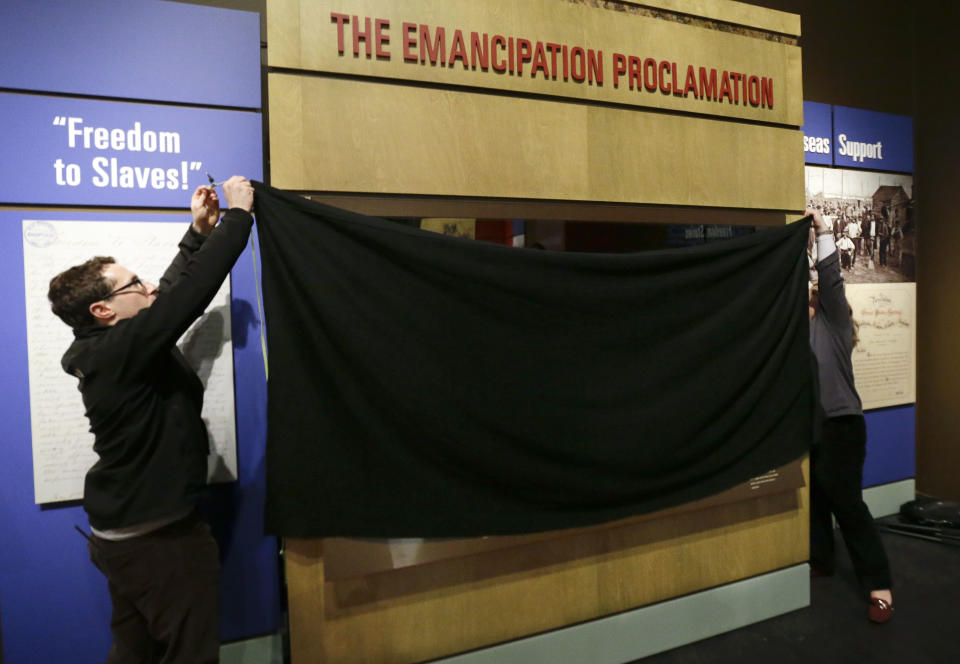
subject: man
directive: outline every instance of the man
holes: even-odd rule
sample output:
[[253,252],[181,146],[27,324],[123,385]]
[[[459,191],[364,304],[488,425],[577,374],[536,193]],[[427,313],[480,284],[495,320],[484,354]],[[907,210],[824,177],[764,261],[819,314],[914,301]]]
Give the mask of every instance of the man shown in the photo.
[[876,237],[876,226],[872,212],[867,212],[862,223],[862,233],[864,254],[872,261],[874,249],[874,241]]
[[855,246],[846,233],[844,233],[836,242],[836,249],[840,252],[841,262],[841,267],[848,270],[852,268],[855,253]]
[[877,227],[878,241],[878,266],[887,266],[887,257],[889,249],[890,234],[888,221],[885,216],[880,221]]
[[901,242],[903,238],[903,232],[899,221],[894,217],[892,221],[892,227],[890,233],[890,256],[894,258],[897,261],[898,267],[902,267],[903,262]]
[[[833,228],[833,233],[835,238],[839,238],[843,233],[846,226],[846,222],[842,215],[838,215],[833,218],[832,222]],[[830,218],[825,215],[824,219],[829,220]]]
[[862,254],[861,243],[861,226],[859,221],[855,219],[851,219],[845,228],[845,232],[852,242],[854,247],[851,258],[851,267],[855,265],[857,257]]
[[179,244],[179,253],[155,287],[109,257],[96,257],[51,279],[48,296],[55,314],[74,329],[75,339],[61,361],[65,371],[77,378],[99,459],[86,474],[83,503],[91,524],[90,559],[106,577],[113,605],[111,628],[114,640],[107,663],[148,662],[195,664],[218,661],[218,550],[209,528],[196,514],[195,507],[206,482],[208,437],[201,415],[204,388],[175,345],[178,339],[205,310],[246,245],[252,225],[253,188],[247,179],[236,175],[222,185],[229,209],[218,226],[219,201],[213,187],[198,187],[191,199],[193,222]]

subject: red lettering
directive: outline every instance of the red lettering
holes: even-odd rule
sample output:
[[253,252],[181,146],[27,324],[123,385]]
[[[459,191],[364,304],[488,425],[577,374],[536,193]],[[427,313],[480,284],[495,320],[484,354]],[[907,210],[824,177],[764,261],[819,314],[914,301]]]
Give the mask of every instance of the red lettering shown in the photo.
[[677,76],[679,75],[677,71],[678,67],[676,62],[671,62],[672,82],[672,91],[675,96],[683,96],[683,92],[679,88]]
[[412,61],[414,62],[418,60],[417,55],[412,51],[412,47],[417,45],[416,31],[417,27],[415,23],[402,22],[403,42],[403,57],[404,61]]
[[389,20],[376,18],[374,22],[375,24],[375,50],[377,58],[389,58],[390,54],[387,50],[383,48],[383,44],[389,44],[389,35],[384,34],[384,31],[389,29]]
[[515,62],[514,41],[514,37],[508,37],[508,49],[509,71],[512,75],[515,70]]
[[571,67],[571,76],[575,82],[583,82],[586,77],[586,61],[584,49],[578,46],[574,46],[570,51]]
[[440,64],[446,64],[445,31],[445,27],[437,27],[434,36],[432,44],[430,38],[430,26],[422,24],[419,26],[420,40],[420,61],[424,62],[429,58],[431,65],[436,65],[439,57]]
[[642,76],[642,62],[640,58],[635,56],[630,56],[629,60],[630,80],[630,90],[636,89],[640,91],[643,87]]
[[744,74],[733,72],[730,75],[732,82],[733,98],[734,103],[739,103],[740,95],[740,82]]
[[760,101],[760,89],[759,78],[754,75],[750,76],[748,81],[749,93],[749,101],[752,106],[758,106]]
[[456,29],[454,35],[450,51],[449,66],[453,66],[458,58],[460,59],[463,64],[464,69],[468,68],[466,47],[462,32],[460,29]]
[[721,102],[725,96],[732,104],[732,98],[729,75],[727,71],[724,71],[721,82],[720,89],[719,97]]
[[619,53],[613,53],[613,87],[618,89],[618,82],[619,76],[626,73],[627,69],[627,57]]
[[535,48],[532,65],[531,77],[535,77],[538,71],[538,70],[542,71],[546,80],[549,80],[550,75],[547,66],[546,52],[543,43],[538,41]]
[[498,61],[497,56],[497,49],[506,50],[506,39],[501,35],[494,35],[492,39],[492,67],[495,72],[504,73],[507,68],[506,62],[502,60]]
[[657,90],[657,75],[656,71],[657,63],[655,59],[651,58],[646,58],[643,63],[644,69],[644,86],[648,91],[653,92]]
[[531,41],[521,38],[517,40],[517,48],[519,56],[517,70],[517,75],[522,75],[523,67],[523,63],[531,61],[532,52],[531,47]]
[[485,71],[489,66],[489,42],[487,33],[483,34],[482,43],[478,33],[472,31],[471,36],[471,67],[476,69],[478,62],[481,69]]
[[349,15],[334,12],[331,12],[331,20],[337,22],[338,53],[342,55],[345,49],[344,42],[344,24],[349,22]]
[[364,31],[359,30],[358,16],[352,16],[353,52],[354,56],[359,56],[360,41],[364,42],[367,57],[371,57],[372,53],[371,32],[371,21],[369,17],[364,17]]
[[563,80],[567,82],[569,71],[568,48],[565,44],[562,47],[563,75]]
[[699,67],[699,75],[700,97],[704,99],[711,99],[716,101],[718,88],[717,83],[717,73],[716,69],[711,69],[708,77],[706,67]]
[[[672,90],[669,86],[669,81],[666,81],[665,72],[669,75],[670,67],[670,62],[662,61],[659,65],[659,69],[658,76],[659,84],[658,86],[660,91],[665,94],[669,94]],[[666,88],[665,85],[665,80],[666,82]]]
[[557,73],[557,55],[561,48],[561,45],[556,43],[547,43],[546,45],[551,54],[551,78],[556,81]]
[[591,84],[596,83],[597,86],[602,86],[603,82],[603,52],[601,51],[595,52],[592,48],[587,51],[588,58],[589,80]]
[[698,97],[697,88],[697,82],[694,69],[692,65],[688,65],[688,67],[683,92],[683,96],[688,96],[692,92],[695,97]]
[[773,78],[762,77],[760,85],[761,87],[761,102],[764,107],[773,108],[774,104]]

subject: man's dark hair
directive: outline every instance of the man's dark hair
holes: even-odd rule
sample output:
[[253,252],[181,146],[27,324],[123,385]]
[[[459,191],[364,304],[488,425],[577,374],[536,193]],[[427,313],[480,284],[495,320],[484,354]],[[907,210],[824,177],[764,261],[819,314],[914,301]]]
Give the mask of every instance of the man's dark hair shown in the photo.
[[114,284],[102,274],[105,266],[117,262],[113,257],[96,256],[82,264],[68,269],[51,279],[48,292],[52,311],[68,325],[74,329],[95,324],[95,320],[89,310],[90,304],[104,298],[111,292]]

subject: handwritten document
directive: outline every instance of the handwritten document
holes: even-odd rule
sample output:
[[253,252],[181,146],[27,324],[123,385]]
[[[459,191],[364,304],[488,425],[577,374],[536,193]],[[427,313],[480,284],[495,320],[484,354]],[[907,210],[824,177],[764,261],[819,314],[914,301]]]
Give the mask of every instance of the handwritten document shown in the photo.
[[853,353],[854,374],[857,388],[866,409],[913,403],[916,397],[916,282],[900,282],[896,283],[846,284],[846,294],[859,328],[860,341]]
[[[71,329],[52,313],[46,296],[51,277],[96,255],[110,256],[145,280],[156,284],[177,251],[177,246],[189,222],[71,221],[22,220],[26,299],[29,385],[33,455],[35,503],[41,504],[82,498],[84,474],[97,460],[75,377],[67,375],[60,366],[60,359],[74,338]],[[228,278],[204,314],[182,337],[178,344],[206,387],[202,416],[210,434],[211,454],[208,460],[208,481],[219,482],[236,480],[237,470],[229,282]]]

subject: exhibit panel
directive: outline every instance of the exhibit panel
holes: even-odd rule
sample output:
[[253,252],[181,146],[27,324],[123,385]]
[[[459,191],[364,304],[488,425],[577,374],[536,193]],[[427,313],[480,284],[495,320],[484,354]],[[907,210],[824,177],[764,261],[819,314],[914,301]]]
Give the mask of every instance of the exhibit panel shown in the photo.
[[[576,219],[775,225],[797,219],[804,206],[798,16],[723,1],[699,3],[697,16],[676,14],[672,3],[578,2],[492,3],[369,2],[344,4],[271,0],[267,5],[269,134],[272,185],[348,208],[389,217]],[[500,542],[487,538],[442,543],[428,540],[285,539],[292,661],[415,663],[591,620],[803,564],[807,558],[807,496],[799,472],[763,496],[748,489],[737,501],[699,505],[596,527]],[[698,67],[744,73],[736,96],[707,102],[690,86],[685,97],[671,79],[680,62]],[[630,58],[618,74],[613,53],[650,57],[657,91],[636,88],[643,79],[643,59],[630,96]],[[479,59],[485,33],[506,60],[506,72],[486,71],[469,63],[473,31]],[[762,70],[775,80],[774,106],[750,105],[750,72]],[[586,68],[581,81],[563,80],[563,40],[583,47]],[[515,74],[510,74],[510,34],[530,42],[530,49],[515,43]],[[597,65],[590,83],[589,48],[593,46]],[[537,42],[543,42],[547,61],[539,62]],[[549,55],[558,57],[556,81]],[[804,588],[795,607],[809,601]]]
[[[917,330],[917,245],[920,225],[914,190],[913,123],[911,117],[804,101],[805,192],[808,206],[819,209],[833,232],[841,260],[841,270],[860,338],[853,352],[853,367],[857,390],[863,403],[868,431],[868,451],[863,474],[864,488],[911,482],[915,474],[915,426]],[[901,494],[904,488],[891,487]]]
[[[73,212],[59,219],[50,214],[0,212],[0,218],[30,215],[22,220],[24,274],[31,413],[35,503],[44,504],[83,499],[85,472],[95,463],[94,438],[81,401],[77,397],[77,380],[60,369],[60,357],[73,339],[72,330],[50,314],[46,293],[51,276],[94,256],[115,254],[120,265],[135,265],[144,280],[157,284],[169,262],[168,252],[158,253],[157,247],[175,247],[184,233],[183,219],[164,215],[102,214],[107,221],[84,220]],[[202,414],[210,437],[211,452],[208,461],[208,480],[215,483],[237,480],[237,443],[231,324],[231,301],[229,281],[224,283],[205,313],[186,331],[178,345],[206,388]]]
[[[102,661],[111,647],[110,602],[105,578],[90,562],[87,543],[74,527],[89,527],[80,502],[83,475],[94,458],[76,380],[63,372],[59,362],[72,334],[50,311],[46,296],[49,279],[64,268],[105,252],[154,280],[173,257],[190,220],[189,201],[195,187],[209,183],[208,171],[219,181],[238,171],[254,179],[264,175],[259,65],[259,17],[255,13],[163,2],[5,0],[0,6],[0,21],[7,29],[0,47],[0,117],[6,130],[0,139],[5,157],[0,178],[0,266],[4,282],[0,298],[11,317],[0,342],[3,376],[6,461],[0,474],[3,531],[16,534],[0,549],[0,619],[2,623],[2,660],[11,664],[44,661],[82,664]],[[203,323],[203,333],[183,339],[199,374],[212,390],[205,414],[217,453],[209,461],[213,485],[206,508],[221,549],[221,638],[227,642],[273,632],[280,626],[280,594],[276,538],[263,536],[262,518],[265,375],[259,339],[253,257],[248,247]]]
[[[155,1],[133,3],[120,0],[86,0],[81,7],[71,0],[5,0],[0,6],[0,21],[8,35],[0,47],[0,87],[7,89],[63,93],[69,95],[253,109],[261,108],[259,65],[259,22],[252,12]],[[209,77],[197,74],[216,75],[216,85],[211,85]]]

